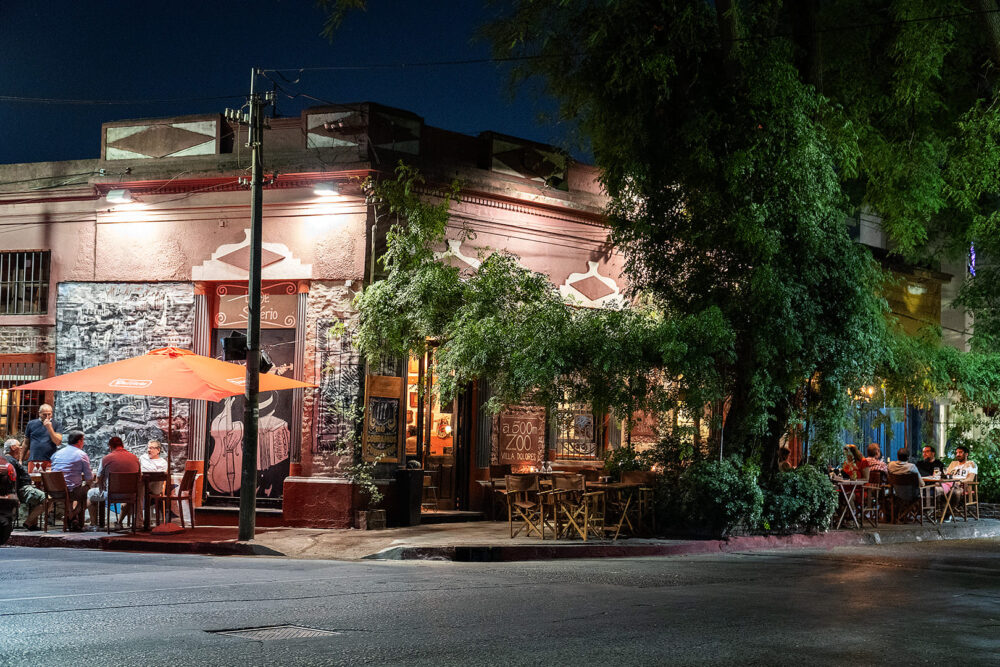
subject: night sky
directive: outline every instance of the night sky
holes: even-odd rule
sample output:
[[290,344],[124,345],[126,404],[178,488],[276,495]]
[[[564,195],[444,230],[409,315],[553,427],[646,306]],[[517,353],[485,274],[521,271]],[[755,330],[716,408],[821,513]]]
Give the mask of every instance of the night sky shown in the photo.
[[[222,3],[179,0],[170,3],[105,0],[1,0],[0,13],[0,96],[111,101],[185,99],[181,102],[132,104],[51,104],[0,99],[0,163],[34,162],[99,157],[101,123],[116,120],[220,112],[227,106],[239,106],[248,91],[251,68],[292,68],[322,66],[355,66],[489,58],[488,44],[473,39],[476,28],[490,17],[482,2],[451,0],[412,1],[370,0],[368,12],[351,14],[332,43],[320,35],[323,17],[311,0],[256,0]],[[539,121],[539,113],[552,110],[552,103],[525,92],[512,100],[506,88],[505,69],[493,63],[470,65],[282,73],[296,85],[275,77],[288,92],[309,95],[333,102],[376,102],[416,112],[430,125],[470,134],[491,130],[568,148],[575,156],[587,158],[578,148],[567,144],[569,128]],[[291,99],[278,92],[278,115],[295,116],[304,107],[320,104],[303,98]],[[198,99],[226,96],[232,99]]]

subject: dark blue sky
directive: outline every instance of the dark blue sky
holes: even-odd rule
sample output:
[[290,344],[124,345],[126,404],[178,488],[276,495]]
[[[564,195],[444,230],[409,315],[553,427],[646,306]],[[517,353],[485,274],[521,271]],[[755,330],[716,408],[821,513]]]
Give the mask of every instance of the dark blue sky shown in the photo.
[[[96,100],[158,100],[247,94],[252,66],[271,68],[409,63],[489,57],[488,44],[471,40],[477,27],[489,17],[481,2],[454,0],[371,0],[368,12],[351,14],[332,43],[321,36],[322,16],[310,0],[247,0],[225,3],[182,0],[166,3],[107,0],[3,0],[0,4],[0,96]],[[299,83],[285,88],[335,102],[373,101],[413,111],[432,125],[469,134],[492,130],[565,147],[567,128],[538,122],[538,115],[547,106],[527,93],[510,100],[506,92],[505,71],[492,63],[461,66],[304,72]],[[114,120],[215,112],[242,103],[237,99],[136,105],[90,105],[0,101],[0,163],[30,162],[99,157],[101,123]],[[278,113],[291,116],[315,101],[291,101],[279,94]]]

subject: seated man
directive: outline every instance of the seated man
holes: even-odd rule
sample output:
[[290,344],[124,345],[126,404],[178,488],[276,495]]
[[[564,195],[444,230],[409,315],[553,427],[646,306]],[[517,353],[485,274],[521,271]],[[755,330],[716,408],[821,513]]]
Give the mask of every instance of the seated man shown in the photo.
[[0,457],[0,545],[6,543],[12,531],[18,504],[16,493],[16,473],[13,467],[4,459]]
[[921,461],[917,462],[916,466],[922,476],[928,477],[933,475],[936,468],[943,473],[946,468],[945,464],[938,459],[935,449],[930,446],[924,446],[922,452],[922,457]]
[[917,474],[919,486],[924,486],[924,482],[920,475],[918,468],[912,463],[908,461],[909,453],[906,448],[902,448],[897,451],[897,460],[889,462],[887,468],[889,474],[896,475],[903,475],[911,473]]
[[[113,473],[140,473],[140,465],[138,457],[125,449],[121,438],[115,436],[110,438],[108,443],[109,453],[102,458],[98,476],[98,486],[90,490],[88,494],[88,502],[92,526],[96,528],[99,522],[99,503],[106,501],[109,475]],[[133,509],[130,504],[123,504],[123,508],[118,517],[117,528],[121,527],[123,518]]]
[[4,456],[6,460],[13,468],[16,474],[16,491],[19,502],[27,513],[27,517],[23,521],[24,526],[28,531],[38,530],[37,520],[44,509],[45,492],[33,485],[28,471],[20,463],[22,452],[21,443],[16,439],[7,439],[4,445]]
[[51,472],[61,472],[64,476],[69,494],[66,511],[70,529],[78,532],[83,530],[84,510],[88,485],[93,481],[94,477],[87,454],[83,451],[84,441],[84,433],[75,429],[68,434],[66,440],[68,444],[59,449],[52,456]]
[[864,460],[868,462],[868,466],[870,470],[877,471],[888,472],[887,464],[883,461],[879,445],[875,443],[870,443],[867,448],[867,456]]
[[[950,463],[946,471],[947,477],[953,477],[964,480],[969,475],[978,475],[978,467],[976,463],[968,459],[969,452],[967,446],[963,445],[957,445],[954,460]],[[964,492],[963,486],[959,484],[954,487],[953,494],[957,503]],[[953,485],[950,483],[946,483],[941,486],[943,494],[949,492]]]

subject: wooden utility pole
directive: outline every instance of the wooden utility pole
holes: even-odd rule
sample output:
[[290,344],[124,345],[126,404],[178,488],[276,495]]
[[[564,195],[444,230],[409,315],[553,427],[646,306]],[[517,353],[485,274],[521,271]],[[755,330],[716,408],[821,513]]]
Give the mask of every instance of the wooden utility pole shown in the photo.
[[263,133],[265,124],[264,109],[273,102],[273,93],[268,93],[263,96],[256,92],[255,81],[259,71],[253,68],[251,75],[251,86],[249,102],[249,117],[239,111],[227,110],[226,117],[249,126],[248,146],[251,150],[251,222],[249,239],[250,255],[248,287],[247,348],[245,386],[245,403],[243,425],[243,446],[239,514],[239,539],[243,541],[252,540],[255,535],[259,406],[260,328],[262,241]]

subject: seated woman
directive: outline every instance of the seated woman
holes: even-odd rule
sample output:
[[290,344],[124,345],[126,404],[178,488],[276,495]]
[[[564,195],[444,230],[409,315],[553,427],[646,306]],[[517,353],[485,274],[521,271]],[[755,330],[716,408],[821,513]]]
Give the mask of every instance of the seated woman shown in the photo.
[[842,466],[844,478],[868,481],[870,469],[868,461],[862,456],[857,446],[853,444],[848,444],[844,448],[846,459]]

